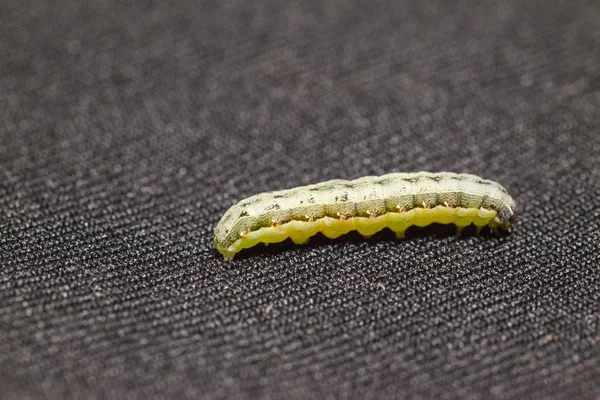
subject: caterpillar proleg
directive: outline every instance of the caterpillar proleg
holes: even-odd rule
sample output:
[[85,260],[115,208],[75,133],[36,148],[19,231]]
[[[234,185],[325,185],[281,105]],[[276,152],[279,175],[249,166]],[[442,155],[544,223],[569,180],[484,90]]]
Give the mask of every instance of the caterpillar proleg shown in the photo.
[[402,239],[406,230],[413,225],[421,227],[435,223],[456,225],[459,232],[466,226],[474,224],[478,231],[486,226],[493,230],[511,231],[516,221],[516,203],[502,186],[495,182],[471,174],[417,172],[413,173],[393,173],[377,177],[369,176],[353,180],[334,180],[292,189],[262,193],[247,198],[232,206],[223,216],[215,228],[214,247],[228,260],[242,250],[260,243],[277,243],[289,238],[296,244],[306,243],[311,236],[320,232],[328,238],[336,238],[354,230],[367,237],[385,228],[391,229]]

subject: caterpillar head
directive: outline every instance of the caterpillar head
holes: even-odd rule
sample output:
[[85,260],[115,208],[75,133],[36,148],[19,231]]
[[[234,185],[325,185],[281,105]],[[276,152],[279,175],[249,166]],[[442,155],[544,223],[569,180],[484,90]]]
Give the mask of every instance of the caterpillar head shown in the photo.
[[498,213],[497,217],[499,224],[500,229],[506,232],[511,232],[514,228],[516,224],[518,217],[517,211],[514,203],[510,206],[506,206],[502,207]]

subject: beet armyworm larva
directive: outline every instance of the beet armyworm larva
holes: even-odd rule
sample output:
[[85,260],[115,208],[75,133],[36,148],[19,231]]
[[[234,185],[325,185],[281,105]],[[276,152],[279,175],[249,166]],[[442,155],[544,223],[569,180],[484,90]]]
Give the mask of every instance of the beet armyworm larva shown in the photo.
[[474,224],[479,232],[485,225],[493,231],[501,230],[509,233],[513,229],[516,219],[516,205],[513,199],[502,186],[495,182],[469,174],[417,172],[413,173],[393,173],[377,177],[369,176],[350,181],[336,180],[285,190],[258,194],[245,199],[232,206],[223,216],[215,228],[214,247],[228,260],[243,249],[252,247],[259,243],[277,243],[289,238],[296,244],[306,243],[311,236],[319,232],[332,239],[354,230],[367,237],[387,227],[395,232],[398,238],[403,238],[406,230],[413,225],[421,227],[434,223],[456,225],[459,233],[467,225]]

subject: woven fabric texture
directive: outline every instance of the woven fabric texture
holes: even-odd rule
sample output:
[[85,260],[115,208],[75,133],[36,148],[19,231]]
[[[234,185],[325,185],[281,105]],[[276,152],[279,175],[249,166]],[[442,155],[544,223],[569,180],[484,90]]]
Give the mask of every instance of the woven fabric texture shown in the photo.
[[[308,398],[598,398],[600,394],[600,7],[596,1],[255,1],[6,1],[0,2],[0,385],[2,398],[126,398],[293,399]],[[335,179],[421,170],[468,172],[501,182],[517,200],[521,217],[514,234],[501,237],[444,234],[416,230],[403,242],[384,232],[366,241],[356,234],[334,241],[319,237],[306,246],[280,245],[251,249],[227,263],[212,247],[212,230],[229,205],[251,194]]]

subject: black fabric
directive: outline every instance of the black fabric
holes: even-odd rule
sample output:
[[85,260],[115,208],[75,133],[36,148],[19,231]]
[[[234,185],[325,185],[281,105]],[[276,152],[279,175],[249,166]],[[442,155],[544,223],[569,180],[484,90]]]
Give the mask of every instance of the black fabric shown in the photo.
[[[0,380],[2,398],[416,398],[597,398],[600,394],[600,9],[595,1],[410,2],[350,1],[221,1],[138,2],[8,1],[0,3]],[[282,245],[256,248],[227,263],[212,247],[212,228],[232,202],[254,193],[341,178],[418,170],[468,172],[499,181],[514,195],[521,213],[517,231],[505,237],[443,234],[416,230],[401,242],[386,232],[366,241],[355,235],[333,241],[320,237],[305,246]]]

